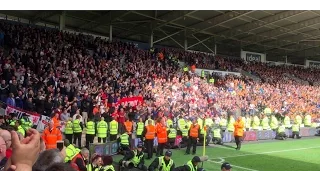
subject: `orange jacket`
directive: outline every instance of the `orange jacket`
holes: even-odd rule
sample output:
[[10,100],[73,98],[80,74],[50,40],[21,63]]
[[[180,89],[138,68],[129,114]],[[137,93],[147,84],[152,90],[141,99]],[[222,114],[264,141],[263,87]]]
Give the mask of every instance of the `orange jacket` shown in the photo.
[[238,136],[242,137],[244,134],[244,129],[243,131],[244,126],[244,122],[241,120],[237,120],[234,124],[234,136]]
[[199,136],[199,132],[200,126],[198,124],[194,125],[192,123],[190,130],[190,136],[194,138],[198,138]]
[[52,120],[54,123],[54,127],[56,127],[60,126],[60,120],[58,118],[54,117],[53,116]]
[[155,126],[151,125],[147,125],[149,126],[146,126],[146,131],[145,138],[148,140],[154,139],[155,137]]
[[167,141],[167,130],[165,126],[164,126],[160,123],[158,123],[156,127],[156,131],[158,139],[158,143],[166,143]]
[[46,147],[46,149],[53,149],[57,148],[57,141],[61,141],[62,140],[62,136],[60,130],[55,127],[53,128],[51,132],[50,131],[48,126],[43,132],[42,134],[42,138],[45,143]]
[[133,123],[131,121],[127,120],[128,121],[124,122],[125,127],[127,132],[129,133],[127,134],[132,134]]

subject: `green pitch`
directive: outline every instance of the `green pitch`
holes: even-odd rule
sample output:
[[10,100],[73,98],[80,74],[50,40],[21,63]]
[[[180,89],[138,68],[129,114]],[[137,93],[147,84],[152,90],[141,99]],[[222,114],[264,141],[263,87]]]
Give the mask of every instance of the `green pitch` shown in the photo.
[[[233,171],[320,171],[320,139],[316,138],[310,138],[312,139],[307,139],[276,141],[265,141],[250,143],[243,143],[240,151],[236,151],[234,148],[235,144],[227,144],[223,146],[206,147],[206,155],[209,156],[209,160],[203,164],[206,171],[220,171],[221,163],[225,161],[230,163],[233,167]],[[185,149],[179,150],[172,150],[173,154],[172,158],[177,166],[184,165],[187,161],[192,159],[193,155],[184,155]],[[202,147],[197,147],[197,155],[202,156]],[[117,161],[122,157],[120,156],[115,156],[113,160]],[[149,160],[145,161],[147,166],[153,161]]]

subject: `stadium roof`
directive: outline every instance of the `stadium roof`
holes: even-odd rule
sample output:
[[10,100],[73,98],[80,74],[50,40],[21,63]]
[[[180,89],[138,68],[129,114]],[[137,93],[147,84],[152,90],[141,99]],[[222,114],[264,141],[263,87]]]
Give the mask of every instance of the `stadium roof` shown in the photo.
[[127,10],[129,11],[25,11],[0,11],[0,13],[21,18],[27,19],[34,23],[40,22],[59,26],[59,16],[65,12],[65,22],[66,28],[82,32],[94,33],[100,35],[109,36],[109,26],[112,25],[112,31],[113,37],[144,42],[149,42],[151,33],[153,31],[155,44],[184,48],[184,40],[186,36],[189,49],[210,52],[214,50],[214,44],[217,43],[217,50],[218,54],[225,54],[239,56],[241,49],[254,52],[267,53],[267,60],[278,61],[283,61],[283,56],[287,55],[289,62],[302,64],[304,59],[316,60],[320,60],[320,30],[320,11],[316,10],[272,10],[268,11],[254,10],[215,10],[205,11],[189,10],[175,11],[161,10],[157,11],[153,10],[143,11]]

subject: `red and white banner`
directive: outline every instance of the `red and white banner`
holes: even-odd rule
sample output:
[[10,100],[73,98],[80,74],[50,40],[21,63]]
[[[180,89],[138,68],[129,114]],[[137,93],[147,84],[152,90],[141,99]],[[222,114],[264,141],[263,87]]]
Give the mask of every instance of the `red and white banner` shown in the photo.
[[118,101],[115,105],[115,107],[117,107],[121,105],[122,102],[125,105],[123,106],[127,106],[129,104],[132,106],[130,107],[134,107],[140,104],[143,104],[144,100],[143,101],[143,97],[140,97],[136,96],[138,97],[133,97],[123,98]]
[[7,105],[6,109],[5,110],[5,115],[9,115],[10,113],[14,113],[16,114],[18,119],[20,119],[21,118],[23,113],[25,113],[28,117],[31,122],[32,120],[33,125],[38,125],[38,124],[40,120],[40,116],[39,114],[26,111],[19,108],[14,107]]
[[44,132],[43,131],[46,127],[48,124],[50,120],[51,122],[51,118],[47,116],[41,115],[41,120],[39,122],[37,126],[37,130],[40,132]]

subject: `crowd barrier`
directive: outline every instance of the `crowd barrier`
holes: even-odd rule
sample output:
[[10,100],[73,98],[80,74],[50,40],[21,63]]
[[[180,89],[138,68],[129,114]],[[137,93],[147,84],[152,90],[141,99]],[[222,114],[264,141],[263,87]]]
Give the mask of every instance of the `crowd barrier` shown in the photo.
[[[276,132],[271,130],[264,130],[260,131],[247,131],[245,132],[243,140],[246,141],[251,141],[266,140],[270,140],[275,139],[276,135]],[[306,137],[315,136],[317,130],[316,128],[308,127],[301,127],[300,130],[300,134],[302,137]],[[234,137],[233,132],[224,132],[223,142],[226,143],[230,142],[234,142]],[[291,136],[292,134],[292,130],[290,129],[286,129],[286,132],[287,136]]]

